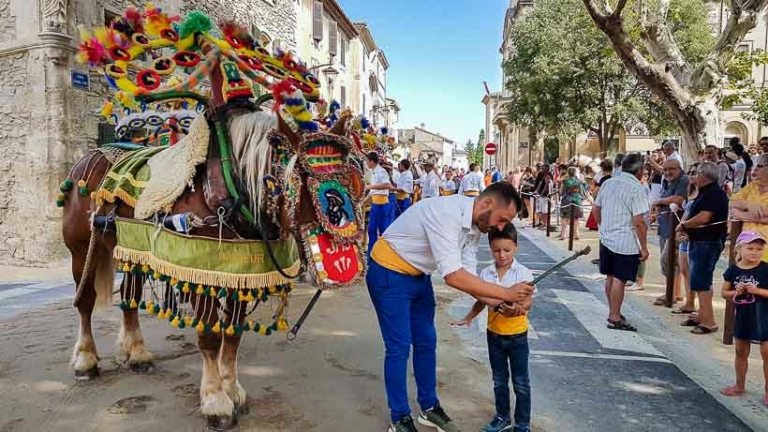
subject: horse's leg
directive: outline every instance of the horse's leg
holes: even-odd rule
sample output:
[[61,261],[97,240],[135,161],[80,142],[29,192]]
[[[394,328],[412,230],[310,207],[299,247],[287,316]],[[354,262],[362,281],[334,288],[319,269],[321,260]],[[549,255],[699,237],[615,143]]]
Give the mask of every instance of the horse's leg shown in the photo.
[[81,380],[88,380],[98,376],[99,372],[98,367],[98,356],[94,339],[92,333],[91,324],[91,320],[96,298],[96,292],[93,285],[93,277],[88,277],[82,274],[85,266],[86,254],[72,254],[72,269],[74,280],[78,287],[82,278],[87,277],[82,286],[82,293],[77,299],[75,305],[78,310],[80,318],[79,336],[74,348],[71,363],[75,370],[76,379]]
[[[236,411],[240,414],[246,414],[247,410],[245,389],[239,384],[237,369],[237,359],[239,347],[242,338],[242,334],[228,335],[224,334],[221,348],[218,360],[223,389],[232,400]],[[238,325],[242,328],[243,323],[245,320],[245,311],[246,303],[229,300],[227,303],[228,310],[234,310],[233,316],[229,318],[233,325]]]
[[[222,329],[219,333],[198,331],[198,347],[203,357],[203,370],[200,387],[201,407],[201,413],[207,417],[209,429],[218,430],[225,430],[230,429],[238,423],[234,411],[234,405],[232,400],[223,389],[221,376],[218,362],[218,358],[222,343]],[[218,320],[218,313],[215,309],[211,311],[218,303],[218,299],[209,297],[200,298],[202,304],[196,308],[196,317],[211,329]],[[196,301],[193,295],[192,302]]]
[[[139,322],[139,312],[137,308],[123,310],[123,319],[117,342],[118,348],[118,361],[125,363],[136,373],[148,373],[153,369],[152,354],[146,350]],[[133,299],[137,305],[142,301],[142,288],[145,281],[144,277],[140,275],[133,275],[129,273],[125,275],[121,288],[122,293],[121,297],[130,304]]]

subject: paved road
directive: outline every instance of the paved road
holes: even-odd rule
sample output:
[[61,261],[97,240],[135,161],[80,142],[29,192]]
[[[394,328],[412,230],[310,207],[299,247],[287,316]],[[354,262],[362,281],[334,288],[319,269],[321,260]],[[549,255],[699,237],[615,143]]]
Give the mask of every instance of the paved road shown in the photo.
[[[752,430],[688,377],[639,334],[609,330],[606,326],[607,306],[567,271],[560,270],[538,285],[538,291],[530,318],[532,329],[530,336],[534,418],[544,430],[593,431],[687,431],[695,428],[699,431],[747,431]],[[556,262],[529,240],[521,235],[519,260],[537,274],[551,267]],[[457,329],[471,357],[487,365],[487,353],[482,329]],[[449,315],[462,317],[472,301],[463,297],[449,307]],[[487,245],[483,242],[478,257],[482,263],[490,263],[492,259]]]

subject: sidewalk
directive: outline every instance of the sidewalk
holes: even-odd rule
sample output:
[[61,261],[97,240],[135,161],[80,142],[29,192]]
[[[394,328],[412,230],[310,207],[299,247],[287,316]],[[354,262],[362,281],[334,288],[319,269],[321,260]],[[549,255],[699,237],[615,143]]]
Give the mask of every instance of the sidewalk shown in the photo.
[[[721,344],[725,301],[719,295],[724,267],[719,264],[715,274],[715,286],[714,307],[719,329],[715,334],[702,336],[689,334],[690,328],[679,326],[686,316],[670,314],[670,309],[652,304],[654,300],[665,292],[665,279],[661,274],[659,260],[660,253],[657,241],[649,239],[650,256],[646,271],[643,291],[626,293],[624,313],[633,324],[637,322],[640,333],[648,338],[682,370],[715,398],[747,423],[753,425],[757,424],[768,425],[768,410],[763,403],[764,387],[762,364],[758,346],[753,346],[747,380],[747,395],[740,398],[728,398],[719,394],[719,389],[734,383],[733,358],[733,347]],[[597,231],[587,231],[582,220],[579,233],[581,240],[574,240],[574,252],[590,245],[592,250],[589,256],[581,258],[575,263],[567,267],[579,282],[592,284],[590,289],[598,293],[603,290],[604,278],[599,272],[598,267],[590,262],[599,257],[599,236]],[[555,239],[559,232],[546,237],[545,231],[527,227],[522,230],[534,243],[552,255],[568,256],[574,253],[567,250],[569,240],[562,241]],[[644,321],[651,323],[653,328],[649,329],[642,325]],[[600,299],[604,302],[604,294]]]
[[44,267],[27,267],[0,265],[0,284],[5,284],[25,282],[41,282],[43,281],[72,279],[71,266],[71,259],[67,258],[62,260],[50,263],[50,266]]

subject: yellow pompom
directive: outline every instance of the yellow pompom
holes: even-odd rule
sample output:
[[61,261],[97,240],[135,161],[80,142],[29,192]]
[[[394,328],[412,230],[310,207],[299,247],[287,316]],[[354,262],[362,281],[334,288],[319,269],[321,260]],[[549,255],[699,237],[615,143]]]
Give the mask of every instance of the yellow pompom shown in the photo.
[[167,308],[165,312],[164,317],[166,319],[170,318],[172,314],[172,312],[171,308]]
[[189,327],[190,327],[193,321],[193,318],[191,317],[185,317],[184,320],[186,326]]
[[200,284],[197,286],[196,293],[198,295],[202,295],[204,292],[204,288],[202,284]]
[[245,296],[243,295],[242,291],[238,291],[238,301],[243,301],[245,300]]
[[87,184],[85,180],[81,179],[82,180],[79,180],[77,184],[79,188],[87,187],[86,186]]
[[268,327],[263,325],[261,326],[260,327],[258,333],[262,335],[266,335],[267,328]]
[[155,314],[154,313],[154,303],[151,301],[150,301],[146,303],[147,308],[147,312],[151,315]]
[[156,280],[160,278],[161,276],[162,275],[158,272],[154,272],[153,277]]
[[215,333],[220,333],[221,329],[221,327],[220,322],[217,321],[215,325],[212,327],[212,331]]
[[129,306],[131,309],[135,309],[139,306],[138,305],[135,299],[132,299]]
[[247,295],[246,295],[244,300],[247,302],[251,302],[255,300],[253,295],[251,291],[249,290]]
[[148,265],[147,266],[146,264],[142,266],[142,273],[146,274],[148,273],[150,269]]
[[189,283],[184,283],[183,287],[182,288],[182,292],[185,293],[189,293],[190,291]]
[[248,320],[246,326],[246,331],[250,331],[254,329],[254,323],[252,320]]
[[177,315],[171,322],[171,326],[175,328],[178,328],[180,321],[179,317]]
[[125,263],[122,268],[122,271],[125,272],[129,272],[131,268],[130,269],[130,265],[127,263]]
[[226,329],[225,333],[230,336],[234,335],[235,334],[235,330],[233,325],[231,323],[230,326]]
[[280,331],[287,331],[289,328],[287,321],[285,317],[280,317],[278,320],[277,325],[277,329]]
[[175,287],[178,283],[178,280],[176,278],[172,278],[170,281],[170,285]]
[[196,329],[197,331],[202,332],[203,332],[205,328],[203,322],[201,321],[197,324]]
[[91,192],[90,197],[91,200],[95,200],[96,199],[96,195],[95,191],[93,192]]

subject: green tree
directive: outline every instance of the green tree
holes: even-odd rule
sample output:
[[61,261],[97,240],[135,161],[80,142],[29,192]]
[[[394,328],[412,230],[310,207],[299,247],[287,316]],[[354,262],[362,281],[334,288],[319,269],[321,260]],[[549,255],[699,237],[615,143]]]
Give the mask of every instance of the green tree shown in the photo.
[[749,31],[755,27],[767,4],[768,0],[731,0],[727,2],[728,10],[726,21],[716,41],[709,25],[707,0],[582,0],[593,22],[609,39],[614,51],[631,74],[643,84],[672,115],[683,135],[683,154],[690,158],[705,144],[721,144],[721,129],[719,123],[719,108],[733,103],[734,82],[730,78],[732,61],[739,61],[736,49]]

